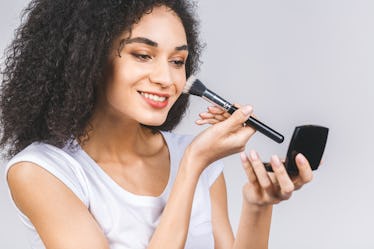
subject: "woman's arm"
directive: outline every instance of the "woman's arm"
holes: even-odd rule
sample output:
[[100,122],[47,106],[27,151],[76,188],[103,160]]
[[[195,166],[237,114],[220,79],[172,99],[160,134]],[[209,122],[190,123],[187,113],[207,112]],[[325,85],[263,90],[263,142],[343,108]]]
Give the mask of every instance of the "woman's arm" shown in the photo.
[[228,213],[227,194],[225,179],[223,173],[221,174],[212,185],[210,189],[211,210],[212,224],[215,245],[215,249],[224,249],[231,248],[234,242],[234,236],[231,225],[229,219]]
[[243,150],[246,143],[253,134],[254,130],[248,127],[244,128],[242,126],[243,122],[247,119],[252,111],[252,107],[246,106],[235,112],[231,117],[226,120],[208,128],[198,135],[187,148],[183,156],[175,182],[159,223],[152,238],[148,248],[158,248],[169,249],[184,248],[188,232],[188,228],[190,221],[193,197],[198,180],[202,171],[213,162],[223,157]]
[[217,179],[210,189],[212,212],[212,222],[215,245],[215,249],[224,249],[233,248],[235,241],[235,246],[238,248],[267,248],[267,244],[269,236],[269,231],[271,219],[272,205],[265,208],[259,208],[248,205],[247,202],[243,202],[241,213],[240,222],[235,240],[229,220],[228,215],[226,188],[226,186],[223,173]]
[[[79,199],[67,186],[47,171],[35,164],[26,162],[21,162],[11,167],[8,172],[8,181],[14,201],[21,211],[28,217],[35,227],[47,249],[109,249],[108,243],[103,233],[85,205]],[[243,128],[242,124],[250,115],[252,108],[248,106],[238,110],[228,119],[208,128],[198,135],[187,148],[182,158],[178,172],[172,189],[158,226],[155,231],[147,248],[151,249],[158,248],[169,249],[184,248],[187,236],[192,206],[193,197],[198,180],[202,171],[213,162],[223,157],[243,150],[246,143],[255,131],[249,127]]]
[[[298,176],[290,178],[287,173],[285,168],[277,156],[272,157],[271,163],[274,173],[268,173],[258,155],[255,151],[251,151],[250,157],[246,157],[245,153],[241,153],[241,159],[248,181],[243,188],[243,202],[239,226],[235,240],[228,220],[226,187],[223,175],[220,176],[212,186],[210,190],[212,209],[212,221],[215,244],[215,249],[226,249],[230,248],[241,249],[263,249],[268,248],[268,243],[273,205],[290,198],[293,192],[312,180],[313,176],[311,168],[308,162],[304,156],[300,154],[296,156],[296,162],[299,172]],[[208,108],[208,112],[200,113],[200,119],[195,122],[199,125],[206,124],[216,125],[224,121],[230,117],[225,111],[217,107],[213,106]]]
[[164,248],[165,249],[173,249],[184,248],[185,243],[187,236],[194,193],[200,173],[193,170],[194,166],[198,166],[193,162],[193,158],[190,153],[186,151],[181,162],[174,184],[167,203],[161,217],[160,222],[153,235],[149,245],[148,249]]
[[18,208],[27,216],[35,227],[38,233],[47,249],[109,249],[108,243],[104,235],[99,226],[91,215],[87,208],[77,196],[63,183],[54,176],[44,169],[37,165],[29,162],[21,162],[12,166],[8,172],[7,178],[13,199]]
[[312,171],[308,162],[301,154],[297,155],[296,161],[299,171],[299,175],[292,178],[289,177],[283,165],[277,157],[273,156],[271,162],[274,173],[268,173],[256,152],[251,151],[249,159],[243,152],[241,155],[243,166],[248,178],[248,182],[243,186],[243,202],[239,226],[235,240],[234,240],[228,218],[227,209],[226,188],[223,176],[218,178],[211,188],[212,216],[212,220],[215,243],[215,249],[226,249],[230,248],[241,249],[264,249],[268,248],[268,243],[273,205],[290,198],[293,192],[312,180]]

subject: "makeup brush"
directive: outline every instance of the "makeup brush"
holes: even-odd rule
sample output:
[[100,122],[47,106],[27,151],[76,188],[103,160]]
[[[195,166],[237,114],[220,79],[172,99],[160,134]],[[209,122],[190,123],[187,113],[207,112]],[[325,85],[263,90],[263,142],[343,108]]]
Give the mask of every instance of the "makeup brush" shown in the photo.
[[[188,79],[185,86],[183,92],[186,93],[204,98],[208,101],[219,106],[231,114],[235,112],[238,108],[215,93],[210,90],[198,79],[195,76],[191,75]],[[255,118],[250,116],[247,120],[243,125],[248,125],[252,127],[261,133],[278,143],[282,143],[284,140],[284,136],[269,127]]]

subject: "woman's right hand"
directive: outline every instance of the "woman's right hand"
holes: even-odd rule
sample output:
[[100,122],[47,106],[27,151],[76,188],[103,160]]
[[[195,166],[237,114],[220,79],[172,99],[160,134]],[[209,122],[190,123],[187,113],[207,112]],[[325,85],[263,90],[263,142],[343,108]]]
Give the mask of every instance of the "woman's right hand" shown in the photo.
[[215,122],[214,118],[210,121],[204,123],[209,123],[213,125],[196,136],[186,150],[193,155],[194,160],[199,160],[199,164],[202,170],[211,163],[217,160],[232,154],[244,151],[247,142],[255,132],[255,129],[247,126],[243,128],[243,124],[249,117],[253,111],[252,107],[248,105],[241,107],[230,116],[226,116],[225,114],[218,114],[223,120],[219,122]]

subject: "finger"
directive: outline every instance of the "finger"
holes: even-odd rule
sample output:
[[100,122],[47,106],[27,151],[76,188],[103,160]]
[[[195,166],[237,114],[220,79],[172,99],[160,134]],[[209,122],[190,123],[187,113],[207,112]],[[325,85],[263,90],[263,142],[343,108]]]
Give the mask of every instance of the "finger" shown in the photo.
[[233,105],[238,108],[242,107],[241,106],[240,104],[236,103],[233,104]]
[[240,155],[240,156],[244,170],[247,176],[248,180],[252,185],[256,184],[256,185],[258,184],[257,177],[254,171],[253,170],[252,166],[245,152],[241,152]]
[[213,118],[219,121],[223,121],[227,119],[227,118],[222,115],[214,115]]
[[198,125],[203,125],[209,123],[207,121],[202,119],[199,119],[194,122]]
[[247,105],[248,106],[244,106],[233,113],[228,119],[221,123],[229,128],[234,127],[239,128],[237,127],[242,127],[242,125],[249,117],[253,111],[253,109],[251,106]]
[[278,180],[277,179],[274,173],[268,173],[270,180],[271,178],[271,182],[272,182],[275,189],[276,190],[280,189]]
[[223,113],[222,116],[226,118],[226,119],[230,117],[232,115],[227,112]]
[[212,118],[214,117],[214,114],[207,112],[202,112],[204,113],[200,113],[199,116],[200,117],[203,119]]
[[219,107],[211,106],[212,107],[208,107],[208,113],[210,113],[214,115],[215,116],[220,115],[218,116],[223,117],[223,120],[226,119],[231,116],[227,111],[220,108]]
[[214,114],[207,112],[203,112],[205,113],[200,113],[199,116],[201,119],[215,119],[219,121],[223,121],[225,120],[230,116],[228,116],[221,114]]
[[273,184],[265,168],[256,151],[252,150],[250,152],[250,162],[257,177],[258,181],[260,185],[269,196],[276,197],[274,191]]
[[223,109],[219,107],[215,106],[209,106],[208,109],[209,112],[213,114],[222,114],[227,112]]
[[284,166],[281,162],[278,156],[272,156],[271,159],[271,165],[280,187],[280,198],[282,199],[286,199],[290,198],[295,188],[294,184],[287,173],[287,172]]
[[300,153],[298,155],[297,153],[295,160],[296,160],[296,164],[298,168],[299,172],[299,177],[301,180],[303,185],[304,184],[310,182],[313,178],[313,173],[310,165],[308,161],[305,157],[305,156]]
[[212,125],[220,122],[219,120],[213,119],[200,119],[198,120],[197,120],[194,122],[198,125],[210,124]]

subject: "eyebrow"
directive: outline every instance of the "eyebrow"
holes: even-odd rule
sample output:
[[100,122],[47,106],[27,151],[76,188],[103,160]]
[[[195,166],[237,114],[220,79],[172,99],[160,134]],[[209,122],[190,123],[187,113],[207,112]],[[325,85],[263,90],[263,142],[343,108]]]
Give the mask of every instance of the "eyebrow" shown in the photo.
[[143,37],[134,37],[136,38],[124,39],[123,41],[124,45],[132,43],[143,43],[150,46],[154,47],[158,47],[158,43],[155,42],[147,38]]
[[185,50],[188,51],[188,46],[186,45],[181,45],[183,46],[179,46],[174,49],[177,51],[181,51]]
[[[135,38],[126,39],[122,40],[123,44],[123,46],[127,44],[136,43],[141,43],[154,47],[158,47],[158,43],[147,38],[143,37],[133,37]],[[175,49],[177,51],[182,51],[187,50],[188,52],[188,46],[186,45],[176,46]]]

